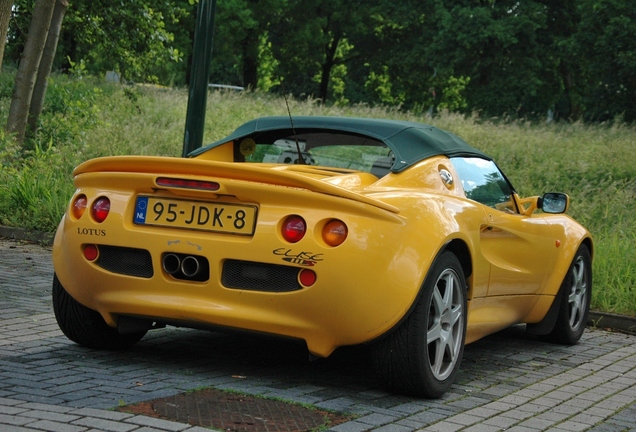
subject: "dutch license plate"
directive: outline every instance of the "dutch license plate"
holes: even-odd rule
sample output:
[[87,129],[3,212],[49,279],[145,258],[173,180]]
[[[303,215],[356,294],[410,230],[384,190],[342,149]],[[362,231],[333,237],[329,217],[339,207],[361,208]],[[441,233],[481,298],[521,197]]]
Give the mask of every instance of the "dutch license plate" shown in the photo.
[[217,203],[138,196],[136,202],[134,218],[134,224],[170,227],[248,235],[254,234],[257,213],[256,206],[241,205],[226,203]]

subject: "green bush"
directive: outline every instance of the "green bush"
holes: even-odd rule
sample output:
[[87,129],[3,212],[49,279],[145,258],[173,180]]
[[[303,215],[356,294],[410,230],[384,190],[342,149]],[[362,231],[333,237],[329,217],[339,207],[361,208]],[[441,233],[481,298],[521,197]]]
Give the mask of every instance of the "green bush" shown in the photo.
[[50,147],[43,151],[39,148],[34,152],[26,156],[23,160],[0,166],[0,223],[4,225],[16,226],[28,229],[51,232],[55,230],[65,210],[69,197],[68,191],[73,189],[69,170],[59,169],[64,165],[60,160],[60,155]]
[[49,79],[44,109],[39,121],[36,141],[52,142],[56,144],[77,145],[82,144],[88,130],[93,128],[101,122],[98,102],[104,91],[95,84],[93,79],[70,79],[60,76],[56,76]]

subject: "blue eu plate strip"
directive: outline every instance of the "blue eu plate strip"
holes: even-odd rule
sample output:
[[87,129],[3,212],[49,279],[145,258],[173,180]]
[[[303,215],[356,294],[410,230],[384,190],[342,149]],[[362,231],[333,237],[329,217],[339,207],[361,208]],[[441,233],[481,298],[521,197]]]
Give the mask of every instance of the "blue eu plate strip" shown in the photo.
[[139,224],[145,224],[146,219],[146,215],[148,204],[148,197],[138,197],[137,199],[136,206],[135,210],[134,223]]

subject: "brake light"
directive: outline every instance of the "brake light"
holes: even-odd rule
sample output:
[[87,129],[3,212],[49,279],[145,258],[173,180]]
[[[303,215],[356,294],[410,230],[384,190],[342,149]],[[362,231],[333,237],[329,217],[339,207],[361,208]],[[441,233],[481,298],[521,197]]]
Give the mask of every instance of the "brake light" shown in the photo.
[[92,208],[92,214],[93,218],[96,222],[100,223],[104,221],[108,215],[110,210],[110,202],[108,198],[104,197],[100,197],[93,203]]
[[85,195],[81,194],[76,197],[72,204],[71,210],[72,216],[76,219],[80,219],[83,215],[87,206],[87,199]]
[[334,219],[327,223],[323,228],[322,233],[323,241],[328,245],[333,247],[338,246],[343,243],[346,239],[348,234],[348,230],[346,224],[340,220]]
[[291,243],[295,243],[299,241],[304,237],[306,230],[306,224],[303,218],[297,215],[292,215],[287,218],[284,222],[282,226],[282,235],[285,240]]
[[192,180],[160,177],[156,179],[157,186],[160,186],[178,188],[194,189],[199,190],[217,191],[220,187],[218,183],[215,182]]

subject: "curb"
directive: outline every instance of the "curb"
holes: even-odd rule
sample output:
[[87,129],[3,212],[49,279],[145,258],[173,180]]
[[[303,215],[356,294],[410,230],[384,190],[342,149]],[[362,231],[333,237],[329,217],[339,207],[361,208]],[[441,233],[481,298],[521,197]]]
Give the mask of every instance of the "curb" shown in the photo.
[[54,233],[50,233],[4,226],[0,226],[0,238],[6,238],[21,241],[25,241],[42,244],[42,245],[51,246],[54,238]]
[[590,311],[588,318],[588,326],[624,332],[631,334],[636,334],[636,318],[632,317],[608,313],[594,311]]
[[[587,325],[591,327],[608,329],[632,334],[636,334],[636,317],[632,317],[608,313],[593,311],[589,312]],[[31,242],[41,244],[45,246],[52,246],[55,233],[50,233],[30,230],[19,228],[3,226],[0,225],[0,238],[6,238],[14,240]]]

